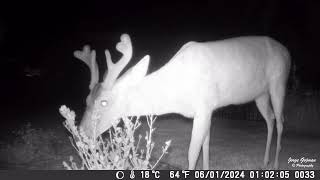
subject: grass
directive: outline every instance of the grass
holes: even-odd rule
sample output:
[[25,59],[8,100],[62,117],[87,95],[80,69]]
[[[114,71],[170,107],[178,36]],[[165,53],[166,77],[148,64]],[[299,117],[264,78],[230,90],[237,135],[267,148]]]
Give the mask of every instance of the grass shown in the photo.
[[[213,169],[262,169],[267,132],[265,122],[261,121],[260,122],[237,120],[233,120],[214,118],[213,120],[211,132],[210,149],[210,167]],[[171,165],[180,169],[187,169],[188,160],[187,159],[188,148],[191,135],[190,134],[192,127],[192,122],[188,122],[181,119],[162,119],[160,123],[156,126],[159,132],[157,132],[159,140],[167,136],[172,137],[172,141],[171,150],[165,160]],[[320,169],[319,156],[320,158],[320,142],[319,144],[320,137],[300,136],[300,135],[287,130],[283,135],[282,142],[282,150],[280,156],[280,169],[296,169],[287,163],[289,157],[293,157],[300,158],[305,157],[317,159],[317,163],[314,163],[314,169]],[[270,158],[270,164],[267,168],[272,169],[275,154],[276,144],[276,133],[274,133],[271,149]],[[202,169],[202,156],[200,156],[197,165],[197,169]],[[157,137],[155,134],[155,141],[157,141]]]
[[[61,162],[69,160],[69,156],[72,155],[76,163],[81,164],[81,160],[78,155],[76,150],[71,146],[69,139],[70,134],[61,126],[56,126],[50,125],[50,128],[45,129],[37,128],[32,124],[25,124],[16,132],[15,137],[11,142],[2,142],[0,150],[0,159],[1,169],[65,169]],[[210,148],[210,169],[262,169],[267,130],[264,121],[257,121],[233,120],[214,117],[212,121]],[[183,118],[180,116],[167,117],[163,116],[158,118],[154,126],[153,141],[155,142],[153,154],[149,160],[155,164],[157,158],[162,154],[161,143],[171,139],[173,140],[167,154],[163,158],[156,169],[187,169],[187,156],[192,126],[192,120]],[[280,156],[280,169],[300,169],[294,168],[287,162],[289,158],[314,158],[318,161],[314,164],[313,170],[320,170],[320,150],[320,136],[304,134],[287,129],[286,122],[282,142],[282,150]],[[276,132],[273,138],[270,157],[271,163],[269,168],[272,168],[275,152]],[[141,125],[136,134],[144,134],[148,129],[147,121],[141,121]],[[201,169],[202,165],[202,156],[200,156],[196,169]],[[38,117],[43,120],[46,117]],[[142,142],[141,146],[146,146]],[[305,170],[311,170],[303,168],[299,168]]]
[[1,149],[1,154],[6,154],[6,159],[2,157],[2,162],[7,164],[8,168],[19,169],[25,169],[26,166],[29,169],[38,169],[38,166],[47,167],[50,162],[58,160],[61,154],[61,147],[64,147],[63,140],[52,130],[47,131],[39,128],[40,129],[33,128],[29,122],[21,127],[22,128],[15,132],[14,133],[16,137],[13,142],[2,146]]

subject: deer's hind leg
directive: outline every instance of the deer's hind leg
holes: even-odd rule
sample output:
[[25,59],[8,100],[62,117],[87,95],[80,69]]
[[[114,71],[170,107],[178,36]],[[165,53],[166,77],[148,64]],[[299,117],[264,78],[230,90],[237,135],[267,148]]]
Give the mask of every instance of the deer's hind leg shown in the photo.
[[255,100],[257,106],[261,114],[265,120],[267,125],[267,139],[265,151],[264,160],[264,167],[267,167],[269,160],[270,149],[272,138],[274,126],[274,122],[275,116],[272,108],[270,102],[270,97],[269,93],[266,93],[262,95]]
[[283,83],[283,80],[279,80],[270,86],[272,87],[270,87],[271,100],[275,115],[277,128],[277,144],[275,160],[274,164],[274,168],[277,169],[279,168],[279,156],[281,149],[281,140],[283,129],[283,124],[284,120],[283,113],[283,109],[285,94],[286,87],[285,86],[286,83]]

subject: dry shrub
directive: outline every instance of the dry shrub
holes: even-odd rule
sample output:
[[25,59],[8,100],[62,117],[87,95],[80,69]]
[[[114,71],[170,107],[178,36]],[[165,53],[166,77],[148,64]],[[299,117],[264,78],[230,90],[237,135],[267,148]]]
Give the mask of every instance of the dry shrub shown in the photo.
[[[153,166],[150,162],[151,155],[154,147],[154,142],[152,142],[152,135],[155,129],[152,128],[156,118],[152,116],[147,116],[147,120],[149,128],[145,136],[146,144],[146,148],[140,148],[139,145],[142,137],[140,134],[137,143],[134,137],[135,130],[141,125],[139,119],[132,121],[132,118],[121,118],[124,123],[123,129],[119,125],[119,121],[115,123],[109,131],[109,138],[104,139],[100,136],[96,139],[89,139],[85,134],[83,130],[78,128],[75,124],[75,113],[65,106],[61,106],[60,113],[66,118],[64,125],[73,136],[70,140],[72,144],[77,151],[82,160],[82,164],[80,167],[73,161],[73,157],[70,155],[70,164],[64,161],[63,164],[66,169],[73,170],[87,169],[90,170],[142,170],[154,169],[167,150],[170,145],[171,141],[167,141],[165,146],[162,149],[162,154]],[[98,116],[93,115],[93,118]]]

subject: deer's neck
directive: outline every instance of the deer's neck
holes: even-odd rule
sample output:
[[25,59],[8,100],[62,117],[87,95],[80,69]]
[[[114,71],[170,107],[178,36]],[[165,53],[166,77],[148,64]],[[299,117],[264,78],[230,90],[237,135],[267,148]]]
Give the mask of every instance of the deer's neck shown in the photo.
[[174,105],[177,98],[172,90],[173,89],[170,85],[170,80],[166,76],[162,76],[157,72],[155,72],[145,77],[145,79],[140,83],[129,89],[126,93],[123,104],[125,104],[126,108],[126,112],[125,112],[128,116],[153,115],[158,115],[175,112],[176,111]]

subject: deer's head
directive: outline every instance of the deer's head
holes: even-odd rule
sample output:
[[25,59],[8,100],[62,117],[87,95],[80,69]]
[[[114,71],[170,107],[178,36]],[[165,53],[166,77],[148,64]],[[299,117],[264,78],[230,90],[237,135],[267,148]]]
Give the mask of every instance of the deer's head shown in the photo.
[[127,98],[126,94],[146,76],[149,62],[149,56],[147,55],[134,66],[126,72],[120,77],[118,76],[132,58],[132,47],[129,35],[123,34],[120,39],[122,40],[117,44],[116,49],[123,54],[121,58],[117,63],[112,63],[110,52],[106,49],[105,53],[107,65],[107,70],[101,83],[99,83],[99,73],[96,61],[96,54],[94,50],[90,50],[90,46],[84,46],[83,51],[74,51],[74,56],[87,64],[91,72],[91,79],[89,87],[90,92],[86,99],[86,110],[81,121],[80,126],[85,132],[87,136],[95,138],[107,130],[120,118],[126,116],[126,104]]

